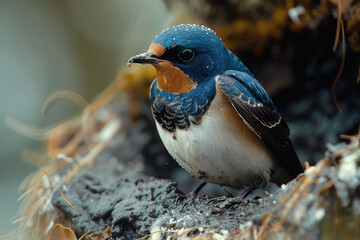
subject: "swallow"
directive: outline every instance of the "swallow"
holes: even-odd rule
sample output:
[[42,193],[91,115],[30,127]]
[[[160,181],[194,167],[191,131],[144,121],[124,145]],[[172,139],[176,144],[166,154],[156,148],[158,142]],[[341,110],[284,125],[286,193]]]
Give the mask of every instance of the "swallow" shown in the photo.
[[303,168],[289,138],[290,132],[287,124],[281,116],[270,98],[264,89],[245,65],[227,48],[215,32],[204,26],[183,24],[166,29],[156,36],[151,43],[147,52],[134,56],[128,60],[128,67],[133,63],[150,64],[156,68],[157,78],[152,82],[150,90],[151,108],[158,132],[162,141],[170,155],[186,170],[193,176],[204,181],[240,189],[251,186],[259,186],[263,187],[270,181],[274,182],[279,185],[286,183],[302,172]]

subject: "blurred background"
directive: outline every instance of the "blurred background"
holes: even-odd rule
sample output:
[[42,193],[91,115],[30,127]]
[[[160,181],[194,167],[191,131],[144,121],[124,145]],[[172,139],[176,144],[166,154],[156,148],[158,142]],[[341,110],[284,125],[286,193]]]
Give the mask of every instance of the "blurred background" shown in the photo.
[[164,3],[160,0],[135,0],[127,1],[109,0],[105,1],[89,0],[79,0],[75,1],[67,0],[0,0],[0,134],[1,138],[0,145],[0,236],[7,234],[17,226],[11,224],[19,206],[17,199],[20,195],[18,189],[23,179],[37,168],[29,163],[23,161],[21,156],[23,149],[39,149],[43,146],[42,142],[38,142],[27,138],[17,133],[5,126],[5,117],[11,117],[23,123],[36,127],[46,127],[66,119],[80,111],[71,101],[56,101],[45,117],[41,112],[42,105],[48,96],[55,91],[65,89],[76,91],[90,101],[110,83],[116,77],[121,66],[125,65],[128,58],[139,53],[139,49],[146,50],[149,43],[158,32],[168,25],[169,19]]
[[[268,92],[289,125],[294,146],[301,160],[314,164],[323,157],[328,143],[334,144],[340,141],[339,134],[354,134],[358,131],[360,115],[359,109],[360,55],[360,20],[359,1],[312,1],[302,0],[294,1],[280,0],[274,1],[232,0],[130,0],[126,1],[114,0],[101,1],[97,0],[0,0],[0,137],[0,236],[8,233],[17,226],[11,224],[19,206],[16,200],[20,195],[18,189],[23,179],[38,168],[22,160],[22,152],[27,149],[35,150],[44,148],[44,144],[27,138],[6,127],[5,118],[10,117],[30,126],[44,128],[63,121],[81,111],[73,102],[65,100],[56,101],[45,116],[41,112],[42,105],[51,93],[65,89],[75,91],[91,102],[118,76],[120,69],[126,68],[126,62],[129,57],[145,51],[155,35],[171,24],[188,23],[204,24],[214,29],[224,42],[249,68]],[[144,112],[146,125],[144,132],[154,138],[143,148],[147,174],[162,178],[168,178],[179,183],[179,189],[187,193],[195,181],[172,161],[157,137],[149,109],[145,102]],[[149,82],[145,82],[140,92],[130,86],[124,93],[130,95],[128,103],[133,103],[139,95],[146,98]],[[340,37],[340,17],[338,9],[340,2],[344,21],[344,41]],[[338,81],[334,90],[343,113],[337,110],[331,91],[334,81]],[[128,138],[128,144],[140,145],[136,133],[134,139]],[[139,72],[137,78],[142,80],[144,75],[153,80],[153,75]],[[133,77],[130,73],[127,79],[132,83]],[[122,71],[123,76],[125,80],[126,71]],[[333,49],[335,38],[338,42]],[[137,73],[133,66],[130,71]]]

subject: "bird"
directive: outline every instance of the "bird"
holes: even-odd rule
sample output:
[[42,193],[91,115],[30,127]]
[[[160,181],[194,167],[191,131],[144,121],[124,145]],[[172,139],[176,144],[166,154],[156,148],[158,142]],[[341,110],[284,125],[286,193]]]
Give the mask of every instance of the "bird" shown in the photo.
[[279,185],[286,183],[295,178],[304,170],[291,142],[289,127],[276,108],[270,97],[251,72],[236,55],[226,48],[220,37],[211,29],[202,25],[190,24],[181,24],[164,30],[153,39],[147,51],[130,58],[127,63],[129,67],[134,63],[143,64],[150,64],[156,69],[157,75],[150,87],[151,110],[159,136],[170,155],[177,161],[179,165],[195,177],[203,181],[239,189],[247,187],[265,187],[269,180]]

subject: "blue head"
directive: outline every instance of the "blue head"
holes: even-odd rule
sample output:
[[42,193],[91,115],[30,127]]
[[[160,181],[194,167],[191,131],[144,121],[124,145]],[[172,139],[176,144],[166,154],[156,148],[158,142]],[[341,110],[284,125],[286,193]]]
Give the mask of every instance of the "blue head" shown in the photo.
[[[198,86],[213,81],[215,76],[221,74],[228,69],[232,69],[236,70],[243,65],[224,45],[220,38],[210,29],[206,27],[197,25],[179,25],[165,30],[155,37],[151,43],[148,52],[136,56],[130,59],[128,63],[150,63],[156,68],[158,75],[157,87],[161,90],[176,94],[186,93],[194,89]],[[234,59],[238,66],[234,69]]]
[[197,84],[199,84],[225,71],[225,67],[228,61],[228,57],[227,50],[219,37],[210,29],[203,26],[195,25],[179,25],[172,28],[167,29],[160,33],[152,42],[152,44],[158,44],[166,50],[161,58],[169,61],[175,66],[182,70],[186,74]]

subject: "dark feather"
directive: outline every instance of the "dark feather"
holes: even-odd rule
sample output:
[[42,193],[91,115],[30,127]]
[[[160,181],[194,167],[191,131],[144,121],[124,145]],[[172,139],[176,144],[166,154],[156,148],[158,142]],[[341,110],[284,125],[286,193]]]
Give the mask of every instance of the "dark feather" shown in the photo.
[[157,122],[161,125],[163,129],[169,132],[173,132],[177,129],[188,129],[191,122],[195,124],[199,124],[202,117],[209,107],[211,102],[215,95],[215,85],[213,81],[204,86],[199,86],[190,92],[182,94],[174,94],[158,90],[155,79],[151,87],[150,97],[152,101],[151,106],[153,115]]
[[278,161],[278,164],[283,167],[290,176],[294,178],[304,170],[292,145],[289,137],[290,133],[288,126],[276,109],[272,101],[260,84],[257,81],[254,77],[244,72],[230,70],[217,77],[216,81],[221,90],[227,97],[240,116],[244,119],[246,123],[253,132],[263,140]]

